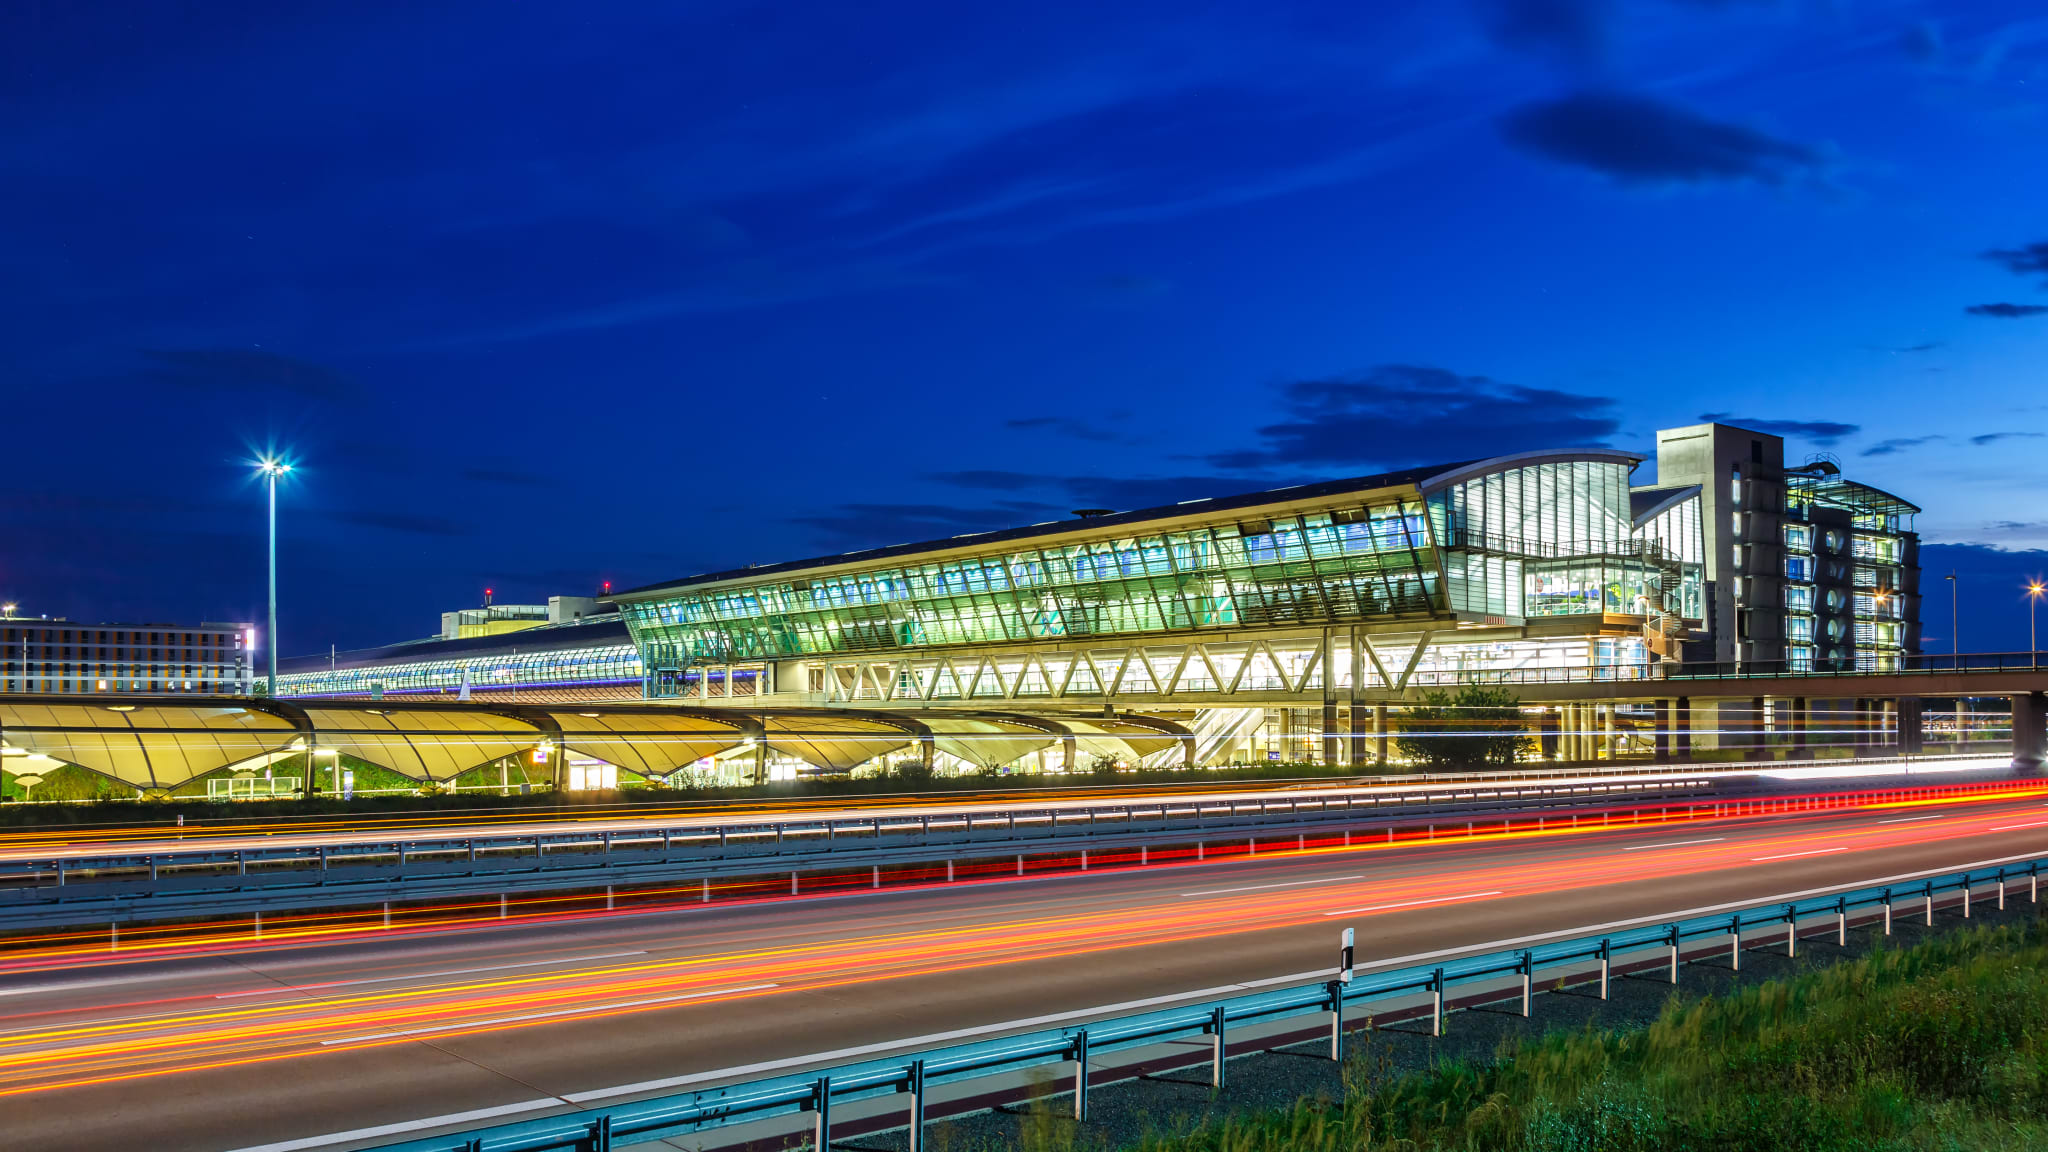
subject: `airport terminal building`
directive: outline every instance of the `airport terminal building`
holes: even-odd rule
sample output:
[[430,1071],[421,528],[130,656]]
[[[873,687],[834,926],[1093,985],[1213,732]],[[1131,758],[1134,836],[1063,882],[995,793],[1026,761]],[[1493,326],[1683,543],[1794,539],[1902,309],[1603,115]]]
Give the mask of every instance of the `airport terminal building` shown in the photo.
[[[504,635],[446,639],[287,665],[277,695],[292,698],[626,699],[693,710],[780,710],[996,725],[982,742],[945,755],[944,769],[992,768],[1045,752],[1048,728],[1131,726],[1174,737],[1146,755],[1210,764],[1245,759],[1330,760],[1384,754],[1388,707],[1459,684],[1657,679],[1679,665],[1736,671],[1890,669],[1918,650],[1920,590],[1913,504],[1844,477],[1829,459],[1787,466],[1780,437],[1708,423],[1658,432],[1655,460],[1607,449],[1547,449],[1387,473],[689,577],[610,596],[618,611]],[[1592,727],[1587,715],[1560,717],[1559,732]]]

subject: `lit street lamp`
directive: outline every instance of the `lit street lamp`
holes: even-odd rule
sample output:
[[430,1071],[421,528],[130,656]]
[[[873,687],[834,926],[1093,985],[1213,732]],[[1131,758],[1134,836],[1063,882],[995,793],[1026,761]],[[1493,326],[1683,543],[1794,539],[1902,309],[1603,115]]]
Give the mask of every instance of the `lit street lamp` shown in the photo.
[[2029,615],[2030,625],[2030,666],[2038,666],[2038,647],[2036,625],[2036,610],[2044,591],[2044,585],[2039,579],[2028,585],[2027,591],[2030,605]]
[[276,547],[276,493],[278,480],[293,469],[293,465],[273,458],[265,458],[257,462],[258,471],[266,478],[268,493],[268,623],[265,641],[267,664],[266,693],[274,698],[277,691],[277,570]]

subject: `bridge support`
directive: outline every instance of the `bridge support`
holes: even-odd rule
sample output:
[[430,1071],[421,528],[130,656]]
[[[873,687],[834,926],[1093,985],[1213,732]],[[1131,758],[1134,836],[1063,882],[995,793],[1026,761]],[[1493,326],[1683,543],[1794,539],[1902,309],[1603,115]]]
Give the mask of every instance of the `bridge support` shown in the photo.
[[1691,702],[1689,697],[1678,697],[1674,703],[1673,714],[1673,739],[1676,756],[1680,761],[1689,761],[1692,755],[1691,722]]
[[2048,696],[2035,692],[2011,696],[2013,746],[2012,767],[2021,774],[2034,775],[2039,773],[2048,750]]
[[1654,703],[1654,763],[1664,764],[1671,762],[1671,712],[1670,701],[1659,697]]
[[1373,705],[1372,710],[1372,729],[1376,760],[1383,765],[1387,762],[1389,747],[1387,707],[1383,705]]
[[1902,753],[1909,756],[1921,754],[1924,745],[1922,717],[1923,713],[1923,702],[1917,698],[1903,698],[1898,701],[1898,733]]
[[1808,742],[1809,708],[1808,698],[1798,697],[1791,700],[1791,747],[1788,758],[1796,760],[1810,760],[1813,754]]

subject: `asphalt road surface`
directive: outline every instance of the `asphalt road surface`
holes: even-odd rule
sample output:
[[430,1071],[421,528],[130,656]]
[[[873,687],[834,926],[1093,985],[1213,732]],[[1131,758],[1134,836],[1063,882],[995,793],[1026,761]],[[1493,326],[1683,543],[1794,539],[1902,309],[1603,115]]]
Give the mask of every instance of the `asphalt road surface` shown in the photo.
[[1390,846],[1376,844],[1217,861],[766,902],[558,917],[545,922],[172,945],[138,950],[0,953],[0,1146],[75,1149],[223,1150],[275,1144],[340,1149],[358,1142],[323,1136],[487,1108],[510,1120],[661,1089],[678,1078],[769,1065],[734,1078],[797,1069],[805,1056],[850,1049],[869,1056],[911,1042],[1158,997],[1216,998],[1249,981],[1313,978],[1327,972],[1339,927],[1357,927],[1362,965],[1499,946],[1527,937],[1989,862],[2048,854],[2048,796],[2019,797]]

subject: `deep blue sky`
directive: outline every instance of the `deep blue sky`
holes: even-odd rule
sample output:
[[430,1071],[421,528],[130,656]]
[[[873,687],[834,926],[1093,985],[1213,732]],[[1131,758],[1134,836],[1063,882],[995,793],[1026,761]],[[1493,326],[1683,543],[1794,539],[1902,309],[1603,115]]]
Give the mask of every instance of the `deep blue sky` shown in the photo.
[[[261,494],[243,462],[274,443],[302,464],[285,494],[283,651],[297,654],[421,635],[490,586],[514,601],[988,527],[1527,447],[1650,444],[1653,430],[1711,414],[1784,422],[1793,458],[1830,450],[1857,476],[1924,504],[1929,567],[1966,571],[1965,648],[2025,647],[2019,579],[2048,566],[2043,454],[2048,442],[2048,23],[2035,4],[1731,0],[1445,0],[1435,3],[540,3],[164,3],[18,0],[0,8],[0,592],[31,611],[93,619],[254,619],[262,598]],[[1949,646],[1947,602],[1931,579],[1929,647]]]

